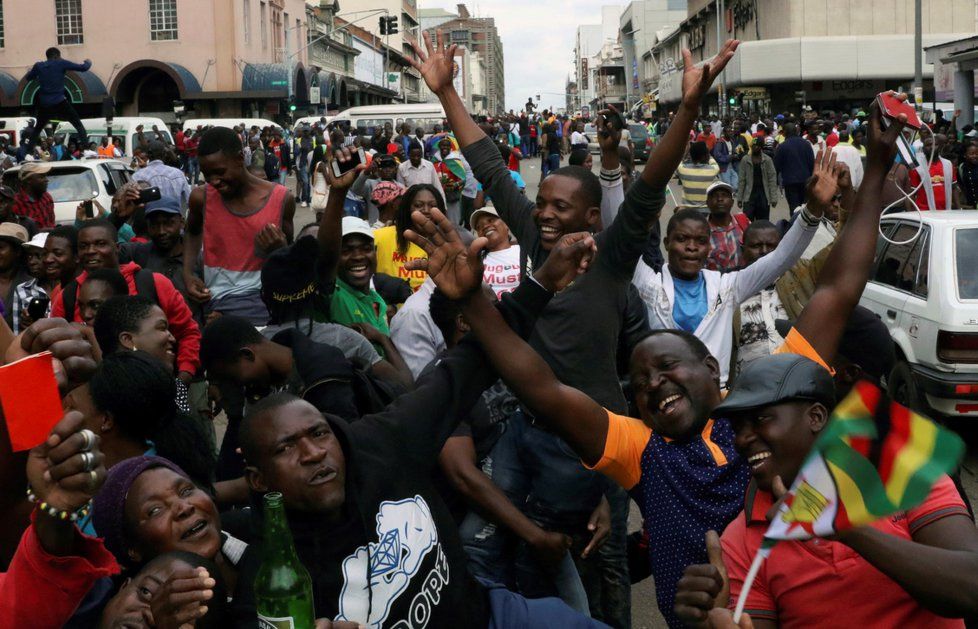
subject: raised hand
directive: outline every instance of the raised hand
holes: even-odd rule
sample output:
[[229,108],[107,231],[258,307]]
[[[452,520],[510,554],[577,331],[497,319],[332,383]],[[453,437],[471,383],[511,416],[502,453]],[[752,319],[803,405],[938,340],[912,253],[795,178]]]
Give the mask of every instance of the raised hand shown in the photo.
[[740,42],[734,38],[726,41],[719,53],[712,61],[705,63],[698,67],[694,63],[691,53],[687,48],[682,50],[684,66],[682,85],[682,101],[684,105],[698,107],[702,98],[706,95],[714,81],[733,57]]
[[839,183],[835,152],[830,148],[820,149],[816,157],[813,173],[806,184],[806,201],[809,211],[816,216],[821,216],[831,207],[833,199],[839,191]]
[[419,59],[408,58],[409,63],[420,72],[430,90],[437,95],[441,92],[452,87],[455,74],[455,63],[454,59],[457,45],[443,45],[443,36],[440,29],[436,33],[436,42],[434,46],[427,31],[422,34],[427,52],[421,50],[417,43],[411,43]]
[[533,272],[533,278],[546,289],[552,292],[559,292],[568,286],[580,275],[586,272],[597,251],[593,235],[587,232],[579,232],[563,236],[551,252],[542,266]]
[[46,441],[29,452],[26,470],[31,489],[38,500],[58,510],[74,512],[86,505],[100,488],[106,476],[103,454],[99,450],[99,437],[89,430],[84,429],[84,416],[76,411],[68,411],[54,427]]
[[461,240],[451,221],[444,216],[436,207],[430,210],[430,218],[419,211],[412,212],[412,218],[417,230],[407,230],[403,233],[406,239],[422,248],[428,256],[427,260],[412,260],[405,265],[411,270],[425,270],[442,292],[452,300],[466,299],[480,289],[483,276],[483,265],[480,253],[488,244],[488,239],[484,237],[476,238],[467,248]]
[[621,116],[613,105],[608,105],[608,109],[599,111],[595,119],[595,125],[598,137],[597,139],[602,151],[610,151],[617,152],[621,137],[621,131],[611,124],[610,116]]
[[[888,170],[897,152],[896,143],[898,138],[903,131],[907,119],[904,114],[900,114],[897,120],[889,120],[889,127],[884,129],[883,116],[878,104],[878,99],[874,99],[870,106],[866,138],[864,142],[867,152],[867,168],[874,166],[879,166]],[[907,94],[889,92],[895,95],[898,100],[907,101]]]
[[729,601],[729,583],[725,566],[722,556],[722,550],[718,534],[711,530],[706,533],[705,540],[709,563],[688,566],[678,584],[674,608],[674,613],[688,626],[708,626],[707,619],[712,609],[717,608],[725,609]]
[[[337,178],[333,171],[332,162],[325,167],[327,183],[333,191],[343,192],[349,189],[354,183],[361,172],[369,167],[364,164],[359,164],[354,168]],[[353,157],[353,153],[349,147],[342,147],[334,151],[333,159],[342,164],[352,161]],[[370,167],[376,170],[375,166],[376,162],[372,162]]]

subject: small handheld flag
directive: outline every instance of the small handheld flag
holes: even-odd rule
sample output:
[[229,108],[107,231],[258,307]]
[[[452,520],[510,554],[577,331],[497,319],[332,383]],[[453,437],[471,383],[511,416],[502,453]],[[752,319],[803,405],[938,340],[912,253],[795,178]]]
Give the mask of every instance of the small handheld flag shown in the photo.
[[964,443],[957,435],[939,426],[929,419],[889,400],[879,388],[867,382],[858,382],[848,396],[837,406],[783,499],[746,576],[735,610],[734,623],[739,621],[751,586],[764,560],[779,540],[798,540],[830,536],[844,530],[866,525],[889,515],[910,509],[924,501],[939,478],[955,469],[961,461],[965,450]]

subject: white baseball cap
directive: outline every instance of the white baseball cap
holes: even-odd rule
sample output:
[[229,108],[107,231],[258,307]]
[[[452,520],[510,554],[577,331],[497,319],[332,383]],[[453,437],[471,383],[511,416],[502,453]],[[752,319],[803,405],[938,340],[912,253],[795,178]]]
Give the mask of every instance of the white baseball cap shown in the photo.
[[481,208],[476,210],[471,214],[470,219],[470,229],[474,230],[476,228],[474,226],[478,217],[483,214],[491,215],[497,217],[499,216],[497,212],[492,204],[488,204]]
[[33,247],[43,249],[45,245],[48,236],[48,232],[39,232],[32,238],[28,241],[22,244],[25,247]]
[[352,216],[344,216],[342,220],[342,238],[352,234],[361,234],[373,240],[374,238],[373,231],[365,219]]
[[732,194],[734,193],[734,189],[732,185],[722,181],[716,181],[707,188],[706,194],[708,198],[713,191],[720,189],[726,189]]

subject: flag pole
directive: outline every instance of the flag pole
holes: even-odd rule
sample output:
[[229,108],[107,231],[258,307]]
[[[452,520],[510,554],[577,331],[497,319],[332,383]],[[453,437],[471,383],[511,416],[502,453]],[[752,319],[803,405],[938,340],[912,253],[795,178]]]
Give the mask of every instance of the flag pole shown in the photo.
[[749,592],[762,564],[769,553],[769,549],[767,549],[762,545],[756,553],[750,568],[745,578],[743,586],[739,595],[733,618],[734,625],[738,624],[743,613]]

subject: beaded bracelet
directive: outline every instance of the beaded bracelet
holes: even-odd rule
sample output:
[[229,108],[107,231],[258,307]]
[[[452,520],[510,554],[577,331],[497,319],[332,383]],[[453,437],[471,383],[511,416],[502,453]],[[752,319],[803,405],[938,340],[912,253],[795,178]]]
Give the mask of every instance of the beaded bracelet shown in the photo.
[[58,509],[50,505],[45,501],[40,501],[39,497],[35,494],[29,485],[26,492],[27,498],[31,503],[36,503],[40,509],[52,518],[74,522],[84,518],[89,514],[93,502],[90,500],[78,510],[72,512]]

